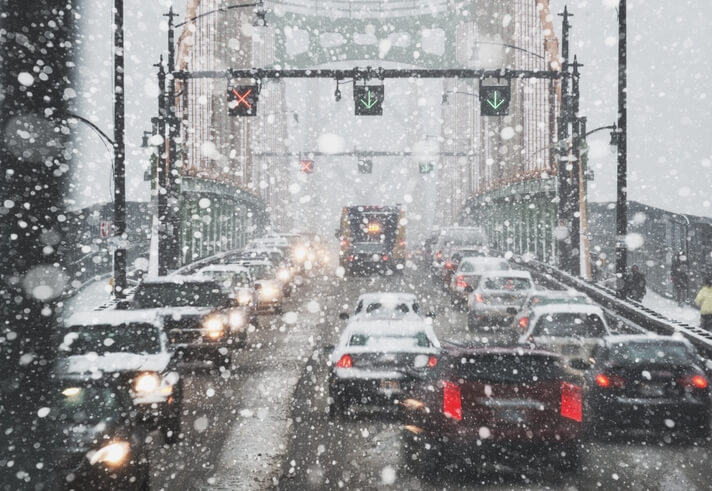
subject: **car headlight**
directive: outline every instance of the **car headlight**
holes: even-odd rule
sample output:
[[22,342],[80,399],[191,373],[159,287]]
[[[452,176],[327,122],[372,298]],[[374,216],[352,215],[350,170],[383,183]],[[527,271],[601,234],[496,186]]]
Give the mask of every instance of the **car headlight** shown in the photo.
[[206,336],[212,339],[218,339],[224,335],[225,327],[223,320],[216,316],[214,317],[210,317],[203,321],[203,331]]
[[240,291],[238,294],[238,301],[239,305],[249,305],[252,301],[252,296],[249,291]]
[[283,281],[284,282],[288,281],[290,278],[290,274],[289,270],[285,269],[280,269],[277,276],[279,280]]
[[306,258],[307,254],[307,250],[303,247],[299,247],[294,250],[294,258],[298,261],[302,261]]
[[244,312],[240,311],[234,311],[229,314],[228,321],[231,330],[234,331],[239,329],[245,326],[246,322],[246,317]]
[[147,372],[138,375],[134,378],[133,383],[134,391],[139,394],[148,394],[153,392],[157,390],[161,383],[161,379],[159,375],[155,373],[151,372]]
[[99,463],[103,463],[110,467],[117,467],[123,464],[126,460],[130,452],[130,444],[125,441],[114,441],[100,448],[100,449],[93,453],[88,454],[89,460],[92,465]]
[[263,284],[261,291],[263,297],[268,299],[275,298],[278,294],[278,289],[272,285],[265,285]]

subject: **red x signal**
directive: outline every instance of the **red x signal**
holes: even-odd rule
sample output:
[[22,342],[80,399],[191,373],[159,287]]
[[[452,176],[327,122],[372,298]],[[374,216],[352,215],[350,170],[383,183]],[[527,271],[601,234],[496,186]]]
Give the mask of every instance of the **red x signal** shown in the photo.
[[302,172],[307,173],[312,173],[314,169],[314,161],[312,160],[301,160],[300,163],[300,167]]
[[236,98],[237,106],[239,107],[243,102],[247,108],[251,110],[252,106],[247,100],[248,95],[249,96],[252,91],[252,89],[251,88],[242,94],[236,90],[238,89],[233,89],[233,92]]

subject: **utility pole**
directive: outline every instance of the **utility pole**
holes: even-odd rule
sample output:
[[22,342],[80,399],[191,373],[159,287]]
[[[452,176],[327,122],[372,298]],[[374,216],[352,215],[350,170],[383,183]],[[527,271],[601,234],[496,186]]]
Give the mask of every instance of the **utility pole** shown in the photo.
[[571,119],[570,97],[568,88],[569,52],[569,31],[571,26],[568,19],[571,15],[565,6],[563,13],[558,14],[563,17],[562,26],[562,74],[560,86],[561,90],[561,102],[560,115],[558,119],[558,182],[559,198],[558,207],[559,221],[558,226],[561,231],[565,230],[567,235],[561,234],[558,241],[559,264],[562,269],[568,272],[573,272],[572,264],[573,234],[572,190],[570,162],[570,154],[567,143],[569,138],[569,126]]
[[174,13],[171,5],[168,14],[164,14],[168,19],[168,65],[166,97],[168,136],[165,172],[167,173],[166,184],[168,206],[166,211],[165,220],[167,239],[167,267],[174,270],[178,265],[178,235],[179,231],[178,216],[178,170],[176,165],[177,157],[176,140],[178,136],[178,120],[175,108],[175,89],[176,83],[173,74],[175,70],[175,55],[174,26],[173,19],[179,15]]
[[170,248],[168,244],[167,227],[168,205],[168,179],[166,162],[165,158],[166,152],[166,100],[165,87],[166,73],[164,68],[163,57],[161,56],[158,64],[153,66],[158,66],[158,85],[159,89],[158,102],[159,116],[156,121],[157,134],[162,137],[158,145],[157,186],[156,190],[157,194],[158,236],[158,276],[165,276],[168,272]]
[[617,182],[616,219],[616,258],[617,296],[624,299],[626,295],[624,289],[624,277],[627,267],[627,251],[625,241],[627,233],[627,78],[627,54],[626,0],[619,0],[618,17],[619,24],[618,47],[618,124]]
[[570,189],[569,210],[571,222],[570,232],[571,244],[569,272],[581,276],[581,236],[581,201],[582,195],[580,191],[581,149],[584,131],[581,131],[582,118],[578,117],[580,106],[580,90],[579,86],[580,78],[579,67],[584,66],[576,61],[578,57],[574,56],[572,76],[571,113],[573,147],[571,153]]
[[126,227],[125,161],[125,147],[124,136],[125,130],[124,53],[123,16],[123,0],[114,0],[114,114],[114,205],[113,234],[117,241],[115,245],[114,258],[114,297],[124,299],[127,286],[126,270],[127,264],[126,251],[124,247]]

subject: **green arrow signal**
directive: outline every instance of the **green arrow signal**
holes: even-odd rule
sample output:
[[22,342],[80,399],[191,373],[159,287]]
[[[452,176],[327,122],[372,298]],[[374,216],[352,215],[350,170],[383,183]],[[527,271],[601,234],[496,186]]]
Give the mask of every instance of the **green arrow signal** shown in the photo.
[[368,109],[370,109],[378,103],[378,97],[374,98],[373,100],[371,96],[372,94],[370,90],[367,90],[367,94],[368,98],[366,102],[362,99],[360,99],[360,102]]
[[496,110],[507,100],[505,99],[501,99],[498,101],[497,99],[498,91],[494,90],[494,100],[487,99],[486,102],[495,110]]

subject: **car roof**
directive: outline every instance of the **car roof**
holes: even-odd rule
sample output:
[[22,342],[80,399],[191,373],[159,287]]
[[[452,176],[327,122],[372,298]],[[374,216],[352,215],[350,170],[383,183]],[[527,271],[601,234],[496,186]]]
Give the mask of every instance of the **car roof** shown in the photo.
[[228,263],[226,264],[214,264],[206,266],[202,268],[198,271],[198,275],[202,272],[218,271],[222,271],[239,273],[243,272],[249,274],[249,269],[242,265],[233,263]]
[[575,290],[537,290],[530,295],[530,298],[538,296],[545,297],[555,298],[578,297],[590,298],[585,293],[579,292]]
[[150,324],[160,328],[162,325],[161,316],[155,310],[104,310],[100,311],[89,311],[76,313],[69,317],[64,323],[65,327],[108,325],[117,326],[127,324]]
[[369,292],[371,293],[366,293],[359,296],[357,302],[363,301],[368,302],[379,301],[388,303],[409,302],[416,302],[417,298],[415,294],[402,292]]
[[607,344],[622,344],[645,343],[652,343],[669,342],[691,346],[691,343],[686,339],[681,337],[675,336],[652,334],[637,334],[615,335],[604,336],[603,341]]
[[260,265],[273,266],[273,265],[269,260],[263,259],[238,259],[236,264],[252,266],[253,265]]
[[157,284],[174,284],[197,283],[215,283],[215,280],[204,276],[200,276],[195,274],[189,275],[173,275],[157,277],[150,277],[145,279],[140,285]]
[[423,332],[439,347],[439,342],[431,324],[424,320],[414,317],[409,317],[408,319],[386,320],[371,320],[349,323],[341,335],[341,341],[348,339],[355,334],[360,334],[372,336],[385,335],[397,335],[408,336]]
[[481,264],[497,263],[502,262],[508,262],[505,258],[490,256],[467,256],[462,259],[460,264],[466,263]]
[[[498,354],[533,355],[548,356],[556,358],[563,358],[560,354],[555,352],[534,347],[513,346],[513,347],[502,346],[482,347],[484,346],[468,347],[463,347],[445,342],[447,353],[451,356],[466,356],[471,355],[475,356],[485,354]],[[454,348],[449,347],[454,345]]]
[[570,313],[597,314],[603,318],[604,318],[603,310],[599,306],[588,304],[550,304],[546,305],[537,305],[532,307],[531,311],[536,315],[543,315],[551,313]]
[[502,271],[496,270],[498,271],[488,271],[484,272],[481,276],[482,278],[489,277],[498,277],[515,278],[519,278],[532,279],[531,275],[528,271],[516,270],[506,270]]

